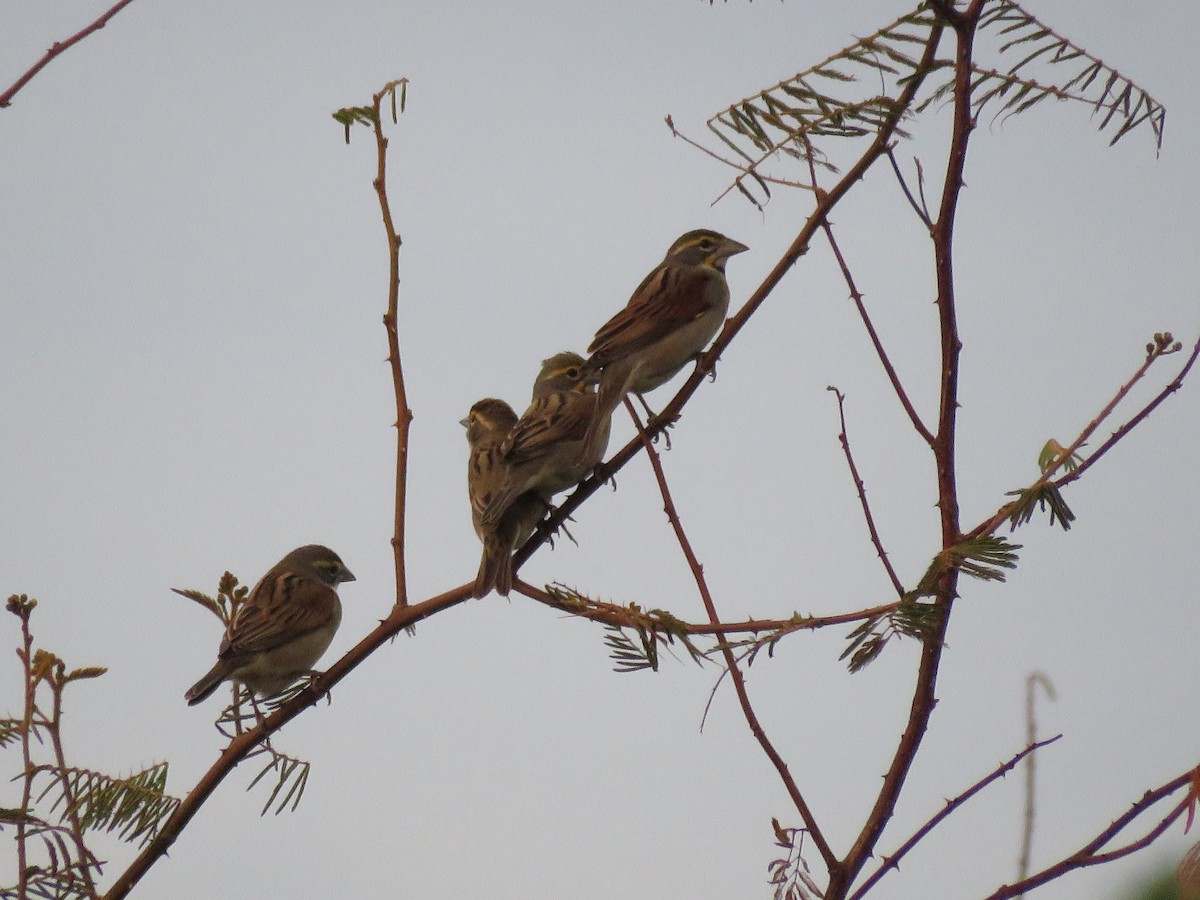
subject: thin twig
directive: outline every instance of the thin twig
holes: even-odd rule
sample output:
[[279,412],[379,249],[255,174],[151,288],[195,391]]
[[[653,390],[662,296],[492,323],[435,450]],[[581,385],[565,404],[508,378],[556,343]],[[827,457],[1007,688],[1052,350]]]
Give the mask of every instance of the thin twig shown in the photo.
[[[723,628],[714,632],[744,716],[751,731],[777,772],[805,824],[805,828],[828,868],[833,869],[839,866],[839,861],[824,837],[811,810],[802,795],[785,762],[765,732],[751,704],[744,678],[734,654],[727,643]],[[718,629],[721,623],[701,565],[684,530],[668,486],[658,453],[646,433],[630,399],[625,397],[625,405],[643,441],[646,453],[654,472],[664,504],[664,509],[678,542],[692,573],[710,621]]]
[[1122,425],[1094,452],[1072,472],[1065,474],[1054,482],[1057,487],[1061,487],[1077,479],[1127,434],[1144,420],[1168,397],[1182,388],[1184,380],[1200,354],[1200,338],[1198,338],[1176,377],[1167,385],[1148,403],[1132,417]]
[[1040,742],[1032,743],[951,800],[946,801],[944,806],[897,849],[895,853],[883,857],[880,865],[864,883],[851,894],[850,900],[860,900],[886,874],[892,870],[899,870],[899,861],[945,819],[983,789],[996,780],[1007,775],[1022,759],[1030,756],[1037,750],[1055,742],[1061,738],[1061,734]]
[[383,133],[381,102],[386,96],[392,100],[393,121],[395,121],[395,93],[398,86],[401,90],[402,103],[408,79],[399,79],[388,84],[372,97],[373,127],[377,151],[377,174],[373,184],[378,197],[387,240],[389,256],[388,302],[383,321],[386,330],[396,409],[397,448],[396,452],[393,550],[396,588],[396,605],[403,608],[408,602],[405,563],[405,519],[409,430],[413,415],[407,403],[399,346],[397,318],[398,314],[399,254],[402,241],[395,229],[386,188],[386,171],[388,139]]
[[[883,367],[896,395],[914,428],[931,448],[934,443],[934,438],[917,413],[880,339],[865,305],[863,295],[859,290],[834,234],[829,219],[822,220],[822,227],[859,315],[878,358]],[[814,191],[819,191],[811,146],[806,153]],[[888,158],[895,169],[894,154],[889,146],[887,153]],[[839,392],[839,409],[843,403]]]
[[8,107],[14,95],[19,91],[52,60],[63,52],[89,35],[102,28],[119,12],[133,0],[120,0],[95,21],[74,35],[63,41],[54,43],[45,54],[9,88],[0,97],[0,108]]
[[[1032,491],[1052,481],[1056,487],[1062,487],[1076,480],[1132,430],[1143,421],[1168,397],[1182,387],[1185,378],[1200,354],[1200,337],[1176,377],[1137,413],[1115,431],[1101,446],[1073,471],[1054,479],[1055,472],[1079,450],[1133,387],[1165,353],[1150,353],[1127,382],[1123,384],[1102,410],[1056,458],[1026,491]],[[973,528],[965,537],[970,538],[992,533],[1010,518],[1012,503],[1005,503],[990,517]]]
[[[813,631],[828,627],[868,620],[895,610],[898,604],[894,602],[853,612],[824,616],[794,616],[788,619],[752,619],[714,624],[710,622],[692,623],[676,619],[675,623],[687,634],[703,635],[740,633],[758,635],[769,632],[765,637],[746,642],[746,646],[756,646],[796,631]],[[589,598],[575,598],[565,601],[531,584],[517,579],[513,586],[517,592],[547,606],[571,615],[608,625],[633,628],[653,624],[644,614],[636,613],[627,606],[607,603]],[[729,646],[736,646],[738,642],[731,642]]]
[[[32,757],[33,719],[36,706],[36,691],[37,683],[33,670],[33,640],[29,622],[31,611],[28,606],[18,612],[22,620],[22,649],[17,652],[22,662],[25,691],[21,735],[23,770],[22,775],[21,810],[31,811],[33,779],[35,770]],[[24,817],[17,822],[16,835],[18,866],[18,878],[17,887],[18,895],[22,900],[28,896],[28,880],[30,868],[27,856],[28,826]]]
[[1186,810],[1190,802],[1190,796],[1186,797],[1142,837],[1108,851],[1101,850],[1130,824],[1161,800],[1190,784],[1195,772],[1188,772],[1155,789],[1148,791],[1122,815],[1117,818],[1095,838],[1073,854],[1021,881],[1003,886],[983,900],[1008,900],[1075,870],[1109,862],[1143,849],[1164,833]]
[[[918,203],[911,191],[895,157],[893,149],[889,148],[887,155],[897,180],[908,202],[918,217],[928,230],[932,230],[933,224],[928,209],[924,206],[923,180],[919,180],[919,188],[922,192],[921,203]],[[920,175],[919,162],[918,164],[918,172]]]
[[842,447],[863,511],[871,541],[897,594],[903,597],[905,590],[893,567],[880,539],[866,495],[865,485],[857,469],[851,450],[847,434],[844,405],[844,396],[840,390],[832,385],[826,389],[833,392],[837,400],[840,424],[838,439]]
[[56,666],[56,671],[50,683],[53,701],[52,714],[48,727],[55,760],[56,775],[61,786],[65,814],[70,827],[69,831],[74,841],[78,858],[78,869],[82,875],[89,898],[97,898],[97,893],[91,869],[98,864],[86,845],[79,813],[78,798],[71,785],[61,734],[62,698],[64,687],[63,680],[65,668],[60,660]]

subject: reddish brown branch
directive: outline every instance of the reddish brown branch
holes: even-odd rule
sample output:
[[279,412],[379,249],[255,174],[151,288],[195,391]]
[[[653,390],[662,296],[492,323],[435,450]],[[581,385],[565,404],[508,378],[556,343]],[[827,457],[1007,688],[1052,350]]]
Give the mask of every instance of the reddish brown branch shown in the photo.
[[701,565],[684,530],[668,486],[658,453],[644,429],[630,400],[626,396],[625,405],[635,424],[654,472],[663,499],[665,512],[692,573],[716,637],[742,711],[751,732],[774,767],[805,824],[806,830],[828,868],[832,870],[841,865],[824,837],[811,810],[802,795],[784,760],[768,737],[752,706],[741,670],[734,654],[728,643]]
[[[824,616],[796,616],[786,619],[755,619],[718,623],[691,623],[676,619],[675,623],[686,633],[698,635],[725,634],[746,634],[757,635],[769,632],[766,637],[747,642],[755,644],[776,640],[783,635],[797,631],[814,630],[868,620],[895,610],[898,604],[894,602],[853,612]],[[573,616],[618,627],[654,627],[654,619],[629,607],[581,597],[562,598],[518,579],[514,584],[514,589],[533,600]]]
[[1023,759],[1039,749],[1055,742],[1061,738],[1061,733],[1051,738],[1031,744],[951,800],[946,801],[942,809],[932,817],[922,826],[891,855],[884,856],[880,865],[864,883],[851,895],[850,900],[859,900],[889,871],[898,870],[900,860],[931,832],[935,827],[982,790],[996,780],[1005,776]]
[[837,399],[841,431],[838,436],[858,495],[871,540],[895,590],[902,598],[905,592],[903,585],[899,579],[881,542],[866,495],[865,485],[857,469],[850,447],[847,434],[844,405],[844,396],[836,387],[830,386],[826,389],[832,391]]
[[65,666],[58,660],[49,683],[51,688],[53,704],[51,717],[47,725],[55,761],[55,772],[62,790],[63,806],[78,859],[78,869],[89,898],[98,898],[92,871],[94,866],[98,871],[100,866],[85,844],[84,830],[79,813],[78,797],[72,785],[61,734],[62,710],[62,697],[64,688]]
[[1086,844],[1075,853],[1029,877],[1009,885],[1004,885],[984,900],[1004,900],[1015,897],[1075,870],[1113,861],[1148,846],[1169,828],[1187,809],[1191,797],[1186,797],[1142,837],[1106,852],[1102,849],[1128,826],[1157,803],[1190,783],[1195,773],[1189,771],[1158,788],[1148,791],[1122,815],[1116,819],[1094,839]]
[[[938,423],[933,444],[943,548],[955,546],[960,534],[955,445],[960,343],[957,329],[953,269],[953,241],[955,220],[969,140],[974,125],[971,109],[971,75],[974,29],[982,6],[982,0],[973,0],[966,10],[946,17],[955,30],[956,44],[952,134],[937,222],[932,229],[941,345],[940,397]],[[826,895],[831,900],[841,898],[872,854],[892,813],[925,734],[936,702],[935,690],[953,599],[957,591],[957,570],[949,569],[939,578],[937,603],[944,608],[934,635],[924,642],[909,717],[875,803],[840,872],[831,881]]]
[[1184,380],[1200,354],[1200,338],[1198,338],[1176,377],[1167,385],[1148,403],[1132,417],[1122,425],[1073,472],[1065,474],[1055,482],[1056,486],[1061,487],[1077,479],[1102,457],[1117,443],[1149,416],[1165,399],[1182,388]]
[[[1152,365],[1166,353],[1150,353],[1127,382],[1120,387],[1114,396],[1101,411],[1058,456],[1026,491],[1032,491],[1052,481],[1056,487],[1062,487],[1077,480],[1096,462],[1145,419],[1168,397],[1179,390],[1200,353],[1200,338],[1198,338],[1180,371],[1153,399],[1114,432],[1101,446],[1073,471],[1053,480],[1054,473],[1081,448],[1137,382],[1141,380]],[[965,536],[969,538],[992,533],[1010,518],[1012,503],[1003,505],[990,517],[979,524]]]
[[9,106],[14,95],[19,91],[51,61],[72,46],[103,27],[132,0],[120,0],[100,17],[82,30],[63,41],[54,43],[44,55],[9,88],[0,97],[0,108]]
[[396,453],[393,549],[396,591],[396,606],[402,607],[408,604],[405,564],[405,520],[409,432],[412,416],[407,401],[399,348],[397,317],[398,312],[399,256],[401,240],[395,229],[386,188],[386,153],[389,141],[383,133],[381,102],[386,96],[392,100],[393,121],[395,117],[395,92],[398,86],[403,94],[408,79],[401,79],[385,86],[380,92],[373,95],[373,127],[377,151],[377,173],[373,185],[378,197],[389,251],[388,305],[383,320],[387,334],[389,354],[388,359],[392,376],[396,408],[397,449]]
[[[842,274],[864,327],[897,397],[918,434],[932,447],[935,439],[921,420],[910,400],[880,339],[847,263],[833,234],[832,227],[827,218],[822,221],[822,227]],[[808,147],[807,155],[813,190],[820,196],[812,148]],[[893,153],[890,148],[886,151],[889,160],[896,169]],[[839,393],[839,409],[843,402]]]

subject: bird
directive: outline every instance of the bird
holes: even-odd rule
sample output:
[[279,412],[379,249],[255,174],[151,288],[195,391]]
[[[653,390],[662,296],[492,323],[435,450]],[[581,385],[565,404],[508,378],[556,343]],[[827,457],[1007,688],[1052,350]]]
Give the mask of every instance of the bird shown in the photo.
[[305,545],[290,552],[261,578],[237,609],[220,644],[217,662],[184,696],[190,706],[206,700],[224,680],[235,680],[254,693],[265,697],[279,693],[303,675],[308,674],[329,645],[339,625],[343,611],[336,591],[338,584],[357,580],[335,552],[322,545]]
[[494,524],[484,526],[480,519],[494,496],[504,485],[509,469],[501,456],[501,445],[519,419],[506,401],[486,397],[475,403],[460,424],[465,427],[470,448],[467,483],[474,529],[484,547],[472,594],[476,598],[484,598],[493,588],[502,596],[508,596],[512,585],[511,557],[514,550],[526,541],[546,511],[546,503],[537,493],[529,492],[519,495]]
[[544,360],[533,390],[533,401],[510,431],[500,447],[500,456],[509,469],[504,484],[482,513],[481,522],[484,527],[493,527],[518,497],[532,490],[547,503],[554,495],[578,483],[598,464],[607,448],[611,418],[611,410],[596,421],[598,410],[594,376],[584,372],[584,357],[567,350]]
[[709,229],[696,229],[683,234],[669,248],[662,262],[645,277],[624,307],[595,333],[584,368],[584,375],[599,372],[599,423],[604,412],[611,413],[629,392],[642,395],[671,380],[687,362],[700,354],[721,327],[728,311],[730,292],[724,269],[728,259],[749,249],[746,245]]

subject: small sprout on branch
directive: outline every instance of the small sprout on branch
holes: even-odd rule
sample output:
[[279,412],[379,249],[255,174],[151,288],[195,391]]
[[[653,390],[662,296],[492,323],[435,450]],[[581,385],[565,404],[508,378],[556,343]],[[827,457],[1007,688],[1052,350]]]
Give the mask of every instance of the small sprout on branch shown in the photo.
[[1036,509],[1049,509],[1051,525],[1060,524],[1064,531],[1068,531],[1076,517],[1063,498],[1058,486],[1048,483],[1042,483],[1026,489],[1007,492],[1010,496],[1019,498],[1011,504],[1009,514],[1010,532],[1030,521]]
[[851,673],[858,672],[878,657],[892,638],[904,636],[915,638],[923,643],[938,640],[943,614],[943,606],[922,601],[916,592],[908,592],[902,601],[892,611],[875,616],[863,622],[846,637],[851,642],[838,660],[849,659],[848,668]]
[[811,876],[809,866],[800,854],[806,829],[800,828],[784,828],[776,818],[772,817],[771,824],[776,838],[775,845],[786,851],[786,856],[771,861],[768,865],[769,876],[768,883],[774,886],[773,900],[814,900],[823,896],[821,891]]
[[349,145],[351,128],[355,124],[362,124],[372,128],[376,121],[376,113],[372,107],[362,106],[364,107],[349,107],[340,109],[332,114],[332,117],[344,127],[345,141]]
[[646,669],[658,671],[657,643],[646,630],[640,628],[636,630],[640,644],[635,644],[625,633],[621,627],[613,625],[605,625],[606,633],[604,640],[609,650],[609,655],[614,661],[614,671],[621,673],[639,671]]
[[991,535],[984,535],[965,540],[959,544],[942,551],[936,558],[917,589],[924,595],[928,580],[936,568],[940,572],[953,569],[977,579],[988,581],[1006,582],[1005,569],[1014,569],[1018,561],[1017,551],[1023,545],[1011,544],[1004,538]]
[[1082,458],[1076,453],[1067,454],[1067,448],[1051,437],[1045,444],[1038,456],[1038,463],[1040,470],[1044,473],[1051,473],[1060,467],[1071,473],[1075,471],[1082,462]]
[[[631,672],[645,669],[658,670],[658,647],[673,645],[677,641],[688,651],[690,658],[699,665],[706,659],[705,654],[692,642],[684,624],[666,611],[655,609],[640,615],[642,621],[632,623],[628,626],[606,625],[605,642],[615,663],[614,672]],[[638,639],[638,644],[625,634],[626,627],[636,632]]]
[[26,594],[14,595],[9,596],[6,605],[7,610],[27,622],[32,611],[37,606],[37,599],[29,598]]
[[1147,359],[1151,359],[1179,352],[1182,348],[1181,342],[1175,340],[1170,332],[1154,333],[1152,342],[1146,344]]
[[[339,109],[330,115],[344,127],[345,143],[350,144],[351,127],[357,123],[373,128],[378,122],[378,113],[375,106],[356,106]],[[386,83],[376,97],[377,101],[386,96],[391,100],[391,118],[394,123],[398,122],[398,112],[405,111],[408,79],[403,78]],[[397,109],[397,88],[399,88],[399,109]]]
[[217,598],[214,598],[197,590],[171,588],[173,592],[195,601],[217,617],[226,626],[230,623],[249,592],[250,588],[245,585],[239,585],[238,579],[226,570],[219,581]]

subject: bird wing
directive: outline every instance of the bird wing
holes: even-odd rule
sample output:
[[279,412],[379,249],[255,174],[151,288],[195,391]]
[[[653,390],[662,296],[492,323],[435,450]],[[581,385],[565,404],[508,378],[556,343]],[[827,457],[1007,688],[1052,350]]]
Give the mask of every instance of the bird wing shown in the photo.
[[503,486],[509,470],[503,460],[500,440],[472,448],[469,459],[468,486],[470,499],[474,516],[477,521]]
[[543,456],[560,443],[582,440],[595,410],[595,395],[572,392],[555,392],[534,401],[510,433],[503,446],[504,458],[510,466]]
[[221,644],[219,656],[267,651],[294,640],[329,623],[338,602],[336,592],[320,582],[285,571],[264,577],[237,612]]
[[598,330],[589,348],[589,367],[600,368],[637,350],[654,343],[708,311],[715,301],[707,289],[716,272],[700,266],[682,266],[663,263],[648,275],[634,292],[627,305]]

